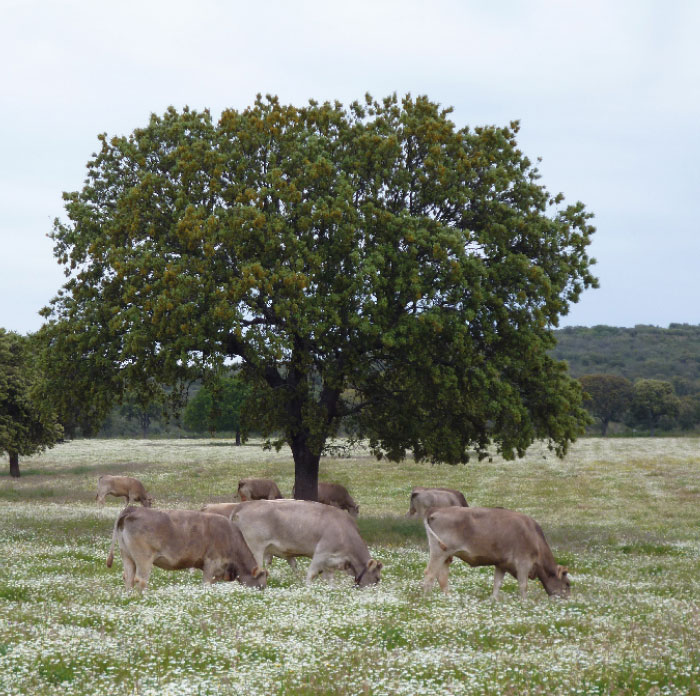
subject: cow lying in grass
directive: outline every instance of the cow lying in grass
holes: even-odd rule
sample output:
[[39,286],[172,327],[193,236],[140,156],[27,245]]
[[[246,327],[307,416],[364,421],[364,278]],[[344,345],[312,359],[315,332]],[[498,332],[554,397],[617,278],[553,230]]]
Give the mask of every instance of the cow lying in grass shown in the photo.
[[568,597],[570,593],[568,569],[557,564],[539,524],[529,516],[501,508],[477,508],[448,507],[429,509],[424,520],[430,551],[430,559],[425,572],[424,589],[429,592],[436,579],[443,591],[447,591],[449,565],[455,556],[474,566],[495,565],[493,597],[497,598],[506,571],[517,578],[522,600],[526,595],[528,579],[539,579],[549,595]]

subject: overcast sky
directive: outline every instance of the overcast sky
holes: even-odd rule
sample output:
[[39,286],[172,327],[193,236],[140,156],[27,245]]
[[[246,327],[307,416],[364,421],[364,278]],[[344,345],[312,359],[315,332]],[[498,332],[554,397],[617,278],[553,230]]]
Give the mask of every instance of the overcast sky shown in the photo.
[[423,94],[453,109],[457,126],[521,122],[520,146],[531,159],[541,157],[542,183],[571,202],[581,199],[594,214],[597,229],[591,249],[601,289],[586,291],[561,325],[700,324],[700,3],[695,0],[607,0],[439,1],[238,1],[123,0],[119,2],[0,0],[0,327],[24,333],[40,328],[38,312],[65,282],[47,237],[55,217],[63,217],[62,191],[79,190],[99,133],[128,134],[171,105],[211,110],[215,116],[225,107],[245,108],[258,92],[277,94],[283,102],[302,104],[310,98],[349,102],[366,94]]

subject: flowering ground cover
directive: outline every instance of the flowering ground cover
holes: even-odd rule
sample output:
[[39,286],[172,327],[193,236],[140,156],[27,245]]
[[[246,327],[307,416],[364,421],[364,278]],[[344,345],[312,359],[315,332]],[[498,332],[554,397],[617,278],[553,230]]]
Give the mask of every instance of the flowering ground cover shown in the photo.
[[[360,505],[359,525],[373,555],[385,564],[381,584],[365,590],[354,590],[350,577],[305,586],[302,569],[296,573],[280,560],[272,564],[268,588],[263,593],[232,583],[203,587],[200,572],[154,570],[144,596],[124,591],[118,554],[112,570],[105,567],[113,523],[122,503],[116,498],[101,510],[93,502],[99,473],[138,475],[161,508],[197,508],[205,502],[231,500],[240,476],[272,476],[287,496],[292,488],[290,452],[265,452],[257,443],[238,448],[218,440],[74,441],[23,462],[20,481],[0,475],[0,693],[9,695],[196,694],[700,694],[700,442],[690,439],[583,439],[563,461],[536,447],[519,462],[485,461],[458,467],[376,462],[360,450],[350,459],[322,459],[322,478],[346,484]],[[530,581],[528,601],[521,603],[514,578],[505,579],[500,602],[490,601],[492,569],[472,569],[456,559],[450,570],[450,593],[422,595],[421,582],[428,555],[423,525],[405,517],[412,485],[443,485],[462,489],[471,505],[502,505],[529,513],[541,523],[559,562],[570,566],[572,599],[550,601],[538,581]]]

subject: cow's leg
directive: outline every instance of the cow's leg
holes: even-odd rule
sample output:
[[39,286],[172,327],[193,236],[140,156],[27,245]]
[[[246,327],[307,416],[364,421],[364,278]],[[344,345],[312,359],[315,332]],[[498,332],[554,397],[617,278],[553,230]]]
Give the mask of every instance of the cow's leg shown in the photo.
[[136,562],[136,571],[134,579],[134,583],[142,592],[146,588],[152,568],[152,562]]
[[516,575],[519,587],[520,596],[522,600],[526,600],[528,576],[529,574],[529,569],[523,565],[519,565],[516,569]]
[[96,497],[96,500],[99,506],[103,507],[105,504],[105,496],[98,493]]
[[500,588],[504,579],[505,574],[505,570],[497,566],[496,565],[494,575],[494,582],[492,598],[496,601],[499,597]]
[[134,585],[134,579],[136,568],[134,561],[122,552],[123,573],[123,577],[126,589],[132,589]]
[[449,557],[444,563],[442,567],[438,570],[437,579],[438,583],[441,589],[444,593],[448,593],[448,580],[449,566],[453,558]]
[[431,554],[428,565],[424,573],[423,589],[427,594],[432,588],[437,578],[441,588],[446,592],[447,582],[447,578],[449,562],[447,562],[450,556],[441,552],[433,553],[431,548]]
[[312,560],[307,573],[306,580],[307,583],[311,583],[316,577],[324,572],[325,568],[322,560],[316,554],[312,559]]
[[210,563],[205,562],[202,569],[203,573],[203,584],[213,584],[214,580],[214,575],[213,570]]

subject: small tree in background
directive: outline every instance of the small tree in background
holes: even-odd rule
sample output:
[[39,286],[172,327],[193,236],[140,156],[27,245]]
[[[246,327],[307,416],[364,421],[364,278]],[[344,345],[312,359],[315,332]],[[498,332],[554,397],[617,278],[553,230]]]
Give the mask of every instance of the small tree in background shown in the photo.
[[602,436],[606,436],[610,421],[622,421],[625,414],[631,405],[633,394],[633,383],[624,377],[608,374],[583,375],[580,380],[584,390],[584,405],[592,415],[600,420]]
[[630,412],[635,421],[649,428],[652,437],[663,417],[675,418],[680,410],[680,400],[675,394],[670,382],[651,379],[641,379],[634,382],[633,397],[630,407]]
[[63,430],[42,389],[41,377],[30,339],[0,328],[0,452],[9,454],[10,472],[11,477],[20,477],[19,456],[28,456],[53,446],[62,436]]
[[203,386],[193,398],[189,400],[184,412],[184,425],[186,429],[195,432],[210,432],[212,436],[216,432],[235,432],[237,446],[241,444],[242,416],[243,407],[248,394],[248,390],[244,383],[237,377],[217,379],[213,384]]

